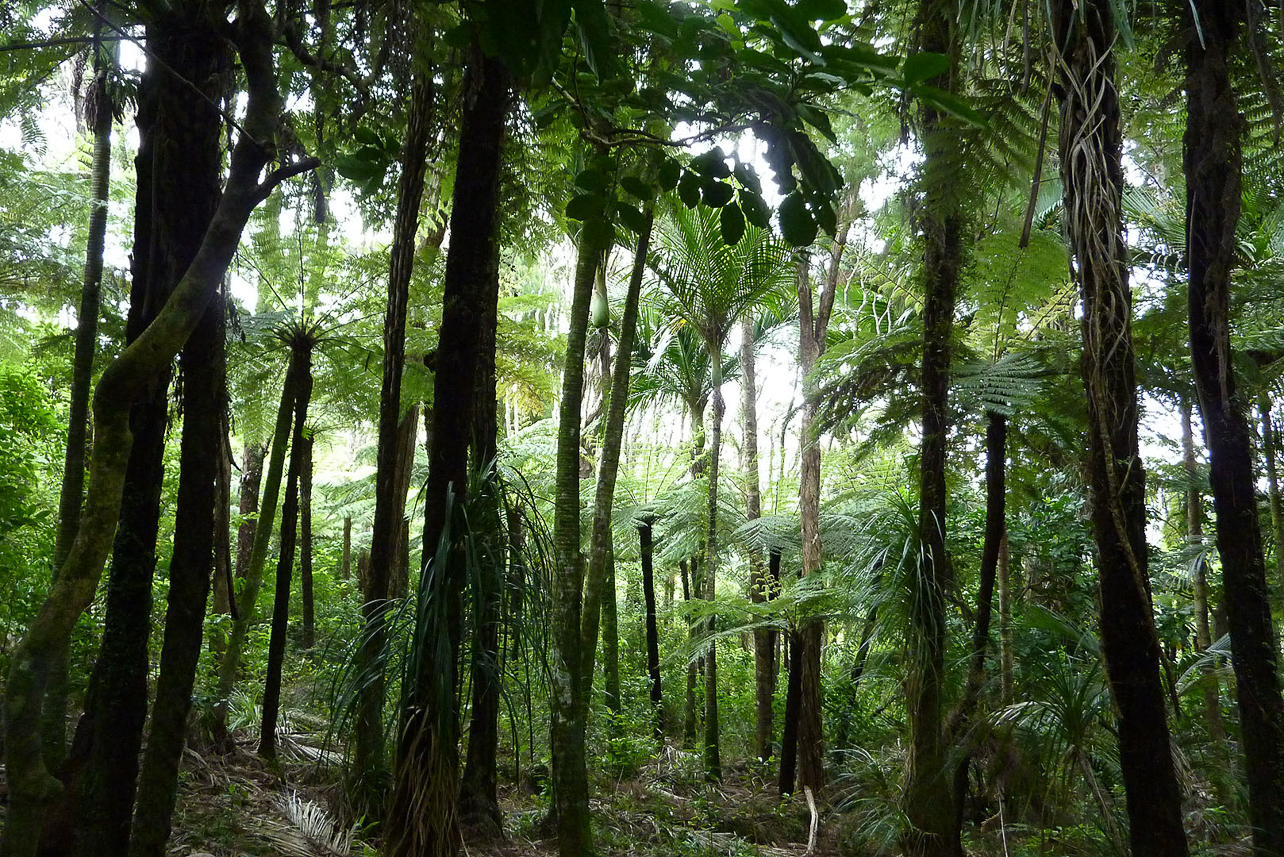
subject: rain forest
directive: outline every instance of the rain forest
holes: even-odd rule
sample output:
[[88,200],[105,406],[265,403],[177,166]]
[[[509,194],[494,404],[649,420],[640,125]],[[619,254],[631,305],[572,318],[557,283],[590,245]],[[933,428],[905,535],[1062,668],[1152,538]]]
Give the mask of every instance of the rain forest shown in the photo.
[[1284,853],[1284,502],[1284,3],[1276,0],[0,0],[0,857],[753,857],[1281,857]]

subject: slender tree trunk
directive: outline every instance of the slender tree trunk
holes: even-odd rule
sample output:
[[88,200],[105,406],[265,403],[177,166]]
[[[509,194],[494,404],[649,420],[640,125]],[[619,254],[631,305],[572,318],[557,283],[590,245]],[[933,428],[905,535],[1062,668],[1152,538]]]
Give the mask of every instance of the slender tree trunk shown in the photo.
[[[746,519],[752,521],[761,518],[761,499],[757,442],[757,393],[754,339],[754,321],[750,313],[742,320],[740,358],[742,382],[742,415],[744,423],[744,436],[742,446],[742,467],[746,481]],[[758,628],[753,631],[755,660],[755,718],[754,753],[761,762],[771,757],[774,729],[775,655],[776,641],[774,628]],[[752,603],[762,603],[774,598],[776,593],[768,583],[762,555],[758,548],[752,546],[749,553],[750,573],[749,593]]]
[[999,592],[1000,623],[1001,701],[1004,706],[1012,704],[1014,697],[1014,647],[1011,608],[1012,602],[1010,583],[1010,563],[1008,537],[1005,531],[1000,547],[999,558],[996,574]]
[[[943,713],[946,636],[946,594],[953,581],[946,545],[948,400],[954,310],[963,256],[963,226],[958,189],[960,180],[949,164],[956,139],[943,112],[929,105],[920,110],[924,159],[921,171],[922,208],[919,218],[923,238],[925,303],[923,314],[924,337],[921,368],[922,428],[919,521],[923,560],[913,578],[910,613],[912,663],[907,702],[911,739],[905,810],[910,825],[905,838],[906,853],[920,857],[962,857],[962,846],[957,834]],[[957,90],[958,54],[952,6],[939,0],[922,0],[917,21],[921,49],[950,56],[950,68],[932,83],[948,91]]]
[[[354,793],[358,807],[378,812],[387,779],[383,724],[385,681],[381,667],[390,601],[391,570],[397,558],[407,491],[396,491],[404,444],[399,442],[399,425],[404,417],[400,393],[405,359],[405,330],[409,285],[413,274],[415,242],[425,181],[435,97],[432,68],[416,72],[410,100],[408,129],[402,153],[384,325],[384,357],[379,418],[375,510],[371,541],[370,576],[364,586],[363,623],[357,654],[360,689],[354,728]],[[425,542],[424,557],[432,550]]]
[[799,632],[792,628],[786,636],[787,644],[788,674],[778,785],[780,796],[793,794],[796,788],[800,710],[802,703],[802,649]]
[[239,491],[239,502],[238,511],[242,518],[237,533],[237,549],[235,575],[237,579],[243,579],[247,576],[254,544],[259,511],[260,491],[263,482],[264,462],[268,450],[263,443],[246,443],[243,459],[244,463]]
[[313,583],[312,503],[314,438],[310,432],[305,435],[305,444],[302,454],[300,481],[300,540],[299,559],[302,608],[302,643],[304,650],[310,652],[315,646],[315,609]]
[[[630,360],[636,335],[638,310],[655,208],[649,204],[644,214],[644,227],[638,239],[621,325],[617,354],[606,402],[601,463],[599,469],[584,597],[582,643],[582,682],[585,689],[591,688],[598,634],[598,611],[604,613],[604,657],[607,661],[608,706],[616,714],[619,706],[618,637],[614,614],[615,602],[611,522],[614,494],[621,454],[630,380]],[[614,649],[614,667],[609,663]]]
[[[129,857],[165,857],[176,793],[179,768],[203,636],[203,623],[213,567],[218,471],[224,467],[223,439],[224,312],[223,300],[213,301],[182,352],[183,426],[180,471],[164,637],[155,700],[142,767]],[[212,448],[221,450],[218,456],[209,455]]]
[[709,432],[707,522],[704,571],[705,597],[710,603],[711,614],[706,625],[710,640],[705,658],[705,691],[704,758],[707,779],[714,782],[721,781],[720,738],[717,686],[717,663],[716,616],[712,615],[712,605],[716,598],[716,581],[719,557],[719,546],[717,536],[717,505],[722,426],[726,406],[722,394],[723,375],[720,342],[706,342],[711,354],[711,423]]
[[979,578],[978,598],[968,670],[964,694],[948,731],[951,739],[964,742],[960,758],[955,769],[954,791],[955,809],[955,830],[951,838],[960,837],[965,817],[965,803],[971,754],[966,740],[971,719],[979,702],[985,675],[985,663],[990,644],[989,634],[996,578],[1006,531],[1006,453],[1007,417],[990,410],[987,414],[986,449],[986,518]]
[[[1284,603],[1284,504],[1281,500],[1281,492],[1277,466],[1278,448],[1277,434],[1273,426],[1271,414],[1271,401],[1268,393],[1262,392],[1258,397],[1258,406],[1261,422],[1262,450],[1268,482],[1268,498],[1272,527],[1275,567],[1275,585],[1280,588],[1282,605]],[[1284,614],[1284,606],[1280,610]]]
[[1131,329],[1131,299],[1121,221],[1123,176],[1119,101],[1114,83],[1115,10],[1110,0],[1059,0],[1050,7],[1054,42],[1059,50],[1061,116],[1060,147],[1067,227],[1083,304],[1082,328],[1084,343],[1081,365],[1088,405],[1092,523],[1097,550],[1102,648],[1117,716],[1120,756],[1133,854],[1183,857],[1188,853],[1181,813],[1181,790],[1174,772],[1159,665],[1160,652],[1153,620],[1147,564],[1144,474],[1138,447],[1138,408]]
[[[94,76],[86,101],[87,123],[93,132],[93,149],[91,173],[91,195],[84,275],[77,319],[69,405],[67,442],[59,504],[59,521],[54,548],[52,565],[55,575],[66,560],[79,527],[88,444],[89,395],[91,390],[96,346],[107,216],[111,158],[111,136],[114,108],[109,91],[104,49],[99,40],[102,23],[96,23],[92,47]],[[46,767],[54,771],[66,756],[68,680],[67,654],[65,650],[58,653],[53,667],[44,712],[44,753]],[[101,15],[105,4],[100,0],[97,7]]]
[[352,523],[351,515],[344,517],[343,523],[342,550],[340,572],[340,580],[350,580],[351,572]]
[[314,341],[308,331],[297,333],[291,344],[292,359],[298,367],[298,393],[295,400],[290,458],[287,473],[285,501],[283,505],[271,630],[269,641],[267,668],[262,705],[262,717],[258,753],[266,759],[275,759],[281,685],[289,619],[290,594],[298,531],[300,484],[310,450],[306,421],[313,385],[311,362]]
[[[224,356],[223,383],[218,394],[221,410],[219,416],[219,440],[214,507],[214,554],[211,585],[211,612],[216,615],[234,615],[234,603],[232,599],[234,584],[231,550],[231,473],[233,464],[231,445]],[[226,640],[219,628],[210,632],[208,645],[215,664],[221,659],[226,647]]]
[[462,600],[466,571],[461,550],[463,517],[455,514],[467,498],[469,441],[472,431],[482,339],[497,311],[498,205],[505,123],[511,96],[511,77],[502,60],[483,57],[474,49],[467,68],[464,90],[475,94],[463,113],[450,228],[453,240],[447,255],[442,321],[438,346],[428,481],[425,490],[424,555],[430,557],[420,578],[420,622],[426,623],[425,609],[435,611],[436,621],[416,629],[421,649],[416,653],[410,688],[403,693],[401,736],[388,822],[388,846],[391,857],[454,855],[460,846],[455,811],[458,797],[457,718],[458,653],[462,635]]
[[[1183,460],[1188,482],[1186,516],[1187,542],[1192,549],[1197,549],[1203,545],[1203,503],[1202,492],[1198,486],[1199,476],[1196,460],[1190,403],[1183,398],[1181,406]],[[1206,563],[1201,559],[1195,563],[1193,584],[1195,608],[1196,644],[1199,652],[1205,652],[1212,643],[1209,620],[1209,601]],[[1226,739],[1221,714],[1218,683],[1214,666],[1210,663],[1201,667],[1205,717],[1210,738],[1219,743]]]
[[1187,124],[1184,160],[1187,190],[1190,345],[1210,461],[1210,473],[1240,715],[1242,748],[1245,753],[1254,853],[1261,856],[1284,853],[1284,699],[1281,695],[1275,630],[1273,626],[1254,481],[1255,477],[1246,403],[1236,394],[1229,325],[1231,272],[1236,262],[1241,193],[1240,139],[1246,125],[1237,107],[1228,69],[1246,9],[1240,5],[1194,0],[1192,10],[1202,25],[1199,38],[1187,43]]
[[650,680],[650,699],[654,720],[654,733],[657,741],[664,742],[664,711],[663,706],[661,668],[659,653],[658,628],[653,566],[654,549],[652,523],[648,518],[639,523],[639,543],[645,613],[645,626],[648,676]]

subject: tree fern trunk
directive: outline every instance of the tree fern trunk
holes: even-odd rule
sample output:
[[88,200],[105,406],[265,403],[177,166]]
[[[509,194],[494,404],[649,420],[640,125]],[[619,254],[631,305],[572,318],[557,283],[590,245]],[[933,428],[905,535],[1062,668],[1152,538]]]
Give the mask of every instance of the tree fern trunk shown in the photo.
[[1190,6],[1202,26],[1199,38],[1187,41],[1187,124],[1184,153],[1187,194],[1188,297],[1191,355],[1209,452],[1211,481],[1241,723],[1241,740],[1245,756],[1254,851],[1260,857],[1284,852],[1284,704],[1278,671],[1278,651],[1272,618],[1254,481],[1255,477],[1246,403],[1236,394],[1230,335],[1230,275],[1239,249],[1236,234],[1242,194],[1240,140],[1246,125],[1237,108],[1229,67],[1245,12],[1241,5],[1196,0]]

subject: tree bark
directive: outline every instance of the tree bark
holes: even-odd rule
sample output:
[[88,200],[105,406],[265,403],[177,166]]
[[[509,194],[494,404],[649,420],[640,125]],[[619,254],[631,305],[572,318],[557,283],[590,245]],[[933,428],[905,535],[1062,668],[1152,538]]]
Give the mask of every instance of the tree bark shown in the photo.
[[302,645],[305,651],[312,652],[316,643],[314,590],[313,585],[312,493],[313,481],[313,461],[314,439],[309,430],[304,437],[304,447],[301,452],[302,456],[300,479],[300,540],[299,544],[300,592],[302,603]]
[[[751,314],[746,314],[741,324],[741,343],[740,354],[742,389],[741,411],[744,423],[744,436],[742,444],[742,467],[746,481],[746,519],[752,521],[761,518],[761,498],[757,441],[757,393],[754,339],[754,321]],[[774,726],[775,658],[776,636],[773,628],[756,628],[753,633],[755,660],[755,718],[754,751],[757,758],[764,762],[771,757]],[[749,551],[750,576],[749,589],[750,600],[754,603],[763,603],[775,597],[775,591],[769,584],[761,550],[752,546]]]
[[1228,68],[1245,10],[1239,5],[1196,0],[1191,5],[1202,26],[1201,37],[1187,44],[1187,125],[1183,157],[1187,190],[1188,299],[1191,353],[1210,461],[1210,473],[1241,723],[1241,740],[1245,756],[1254,851],[1259,857],[1284,851],[1284,705],[1278,672],[1276,637],[1270,610],[1270,598],[1254,483],[1255,478],[1246,403],[1236,394],[1229,327],[1231,274],[1238,250],[1236,235],[1242,192],[1240,140],[1246,126],[1237,106]]
[[1099,604],[1102,647],[1117,718],[1120,755],[1133,853],[1168,857],[1188,854],[1181,813],[1181,791],[1174,771],[1159,668],[1160,653],[1153,618],[1148,579],[1144,479],[1138,443],[1138,408],[1131,329],[1131,295],[1127,278],[1127,251],[1122,232],[1122,151],[1119,102],[1114,84],[1114,10],[1110,0],[1059,0],[1050,7],[1053,38],[1059,50],[1061,119],[1059,142],[1068,234],[1083,303],[1081,368],[1088,402],[1090,507],[1099,569]]
[[1275,585],[1280,589],[1282,606],[1284,603],[1284,504],[1281,500],[1281,492],[1277,466],[1278,448],[1277,433],[1273,426],[1271,412],[1271,400],[1268,393],[1263,392],[1258,395],[1258,407],[1261,421],[1262,449],[1268,483],[1268,498],[1272,527],[1275,567]]
[[[361,686],[354,726],[354,760],[355,782],[351,789],[357,805],[373,811],[380,804],[387,777],[383,725],[385,682],[381,666],[390,600],[391,569],[397,561],[407,491],[396,492],[405,447],[398,430],[403,417],[401,391],[405,357],[405,331],[409,286],[413,271],[415,243],[424,188],[435,98],[432,69],[417,71],[410,99],[407,134],[402,152],[384,324],[384,357],[379,416],[375,510],[371,541],[369,579],[363,587],[363,626],[356,656]],[[431,550],[426,542],[423,555],[428,556]]]
[[[99,43],[102,23],[96,23],[92,45],[94,74],[86,106],[93,134],[90,207],[84,276],[77,318],[69,406],[67,442],[59,503],[59,520],[51,566],[56,574],[66,560],[78,528],[83,497],[86,460],[88,453],[88,412],[96,346],[108,203],[111,159],[111,137],[114,107],[109,93],[103,46]],[[47,768],[56,770],[66,756],[68,677],[67,652],[61,651],[51,669],[50,684],[44,711],[44,755]],[[101,0],[96,6],[102,15],[104,5]]]
[[314,341],[311,331],[297,331],[291,343],[292,361],[298,370],[298,384],[293,417],[293,434],[286,483],[286,493],[283,507],[267,668],[262,705],[262,715],[258,753],[266,759],[275,759],[281,685],[289,619],[290,594],[298,531],[300,483],[310,449],[306,422],[313,386],[311,363]]
[[[918,224],[923,236],[924,328],[921,373],[922,427],[919,520],[922,562],[912,579],[910,618],[912,664],[907,704],[911,736],[909,774],[906,786],[906,814],[910,825],[905,838],[906,852],[917,857],[961,857],[962,846],[955,829],[954,800],[943,717],[946,635],[946,593],[954,582],[946,548],[948,397],[952,355],[951,344],[956,297],[963,260],[963,220],[958,191],[960,180],[947,164],[956,139],[942,110],[926,105],[920,111],[924,157],[920,179],[923,198]],[[957,90],[958,52],[951,5],[938,0],[922,0],[917,21],[921,49],[950,56],[950,68],[931,82],[946,91]]]
[[[692,658],[687,666],[686,687],[684,702],[683,736],[682,743],[683,749],[694,748],[698,717],[696,693],[698,664],[697,659]],[[690,571],[686,560],[679,562],[684,603],[688,603],[692,600],[694,587],[694,574],[696,563],[692,560]],[[689,640],[695,641],[696,631],[692,619],[688,616],[687,620]]]
[[[164,635],[156,695],[141,772],[129,857],[163,857],[170,832],[179,768],[203,635],[203,622],[213,566],[218,471],[224,466],[223,439],[224,310],[222,299],[213,301],[183,351],[181,361],[183,376],[183,430],[174,542]],[[211,448],[221,450],[219,455],[210,455]]]
[[657,741],[664,742],[664,718],[661,669],[659,654],[657,611],[653,566],[654,545],[652,523],[648,518],[639,523],[639,543],[645,613],[645,626],[648,676],[650,680],[650,699],[654,720],[654,734]]
[[800,710],[802,702],[802,647],[799,639],[800,635],[798,630],[792,628],[786,636],[787,645],[788,677],[786,688],[786,701],[782,739],[778,785],[779,793],[783,796],[793,794],[796,788]]
[[248,97],[241,125],[245,130],[233,149],[225,192],[195,257],[153,322],[105,370],[94,395],[95,451],[78,535],[51,591],[10,658],[10,678],[5,691],[6,766],[10,791],[10,808],[0,852],[5,857],[28,857],[37,847],[45,806],[59,789],[42,762],[40,716],[52,659],[66,646],[77,619],[92,600],[116,526],[132,439],[129,426],[130,405],[157,379],[188,338],[223,279],[250,212],[283,180],[316,165],[311,158],[286,165],[258,180],[274,152],[257,141],[271,139],[281,108],[271,50],[274,38],[272,22],[261,6],[246,4],[234,35],[247,83]]
[[437,613],[432,626],[417,629],[418,650],[410,687],[403,695],[402,730],[388,822],[388,849],[393,857],[453,855],[460,845],[455,813],[458,780],[456,699],[459,648],[462,635],[461,602],[466,572],[462,550],[462,517],[455,514],[467,498],[468,449],[472,430],[481,339],[497,312],[497,303],[498,205],[505,123],[510,99],[511,76],[502,60],[482,57],[475,49],[467,68],[464,91],[474,93],[463,114],[450,226],[452,242],[447,253],[442,321],[437,352],[429,473],[425,490],[424,555],[430,558],[421,576],[419,602]]
[[340,580],[350,580],[351,572],[352,523],[351,515],[344,517],[343,523],[342,550],[340,570]]
[[1008,538],[1005,532],[1001,542],[996,574],[999,593],[1000,627],[1000,659],[1001,703],[1005,706],[1012,704],[1014,697],[1014,644],[1011,612],[1010,563]]

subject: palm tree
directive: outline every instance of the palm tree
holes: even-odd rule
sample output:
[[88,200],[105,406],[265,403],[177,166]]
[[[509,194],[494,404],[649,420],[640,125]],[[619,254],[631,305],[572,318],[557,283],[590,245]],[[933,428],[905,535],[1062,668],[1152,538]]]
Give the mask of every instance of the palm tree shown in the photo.
[[[722,423],[725,410],[721,389],[724,379],[722,356],[726,340],[742,313],[791,275],[786,248],[763,229],[749,228],[738,243],[729,246],[724,240],[718,210],[702,205],[690,209],[674,208],[659,228],[656,269],[660,282],[672,299],[671,310],[679,322],[697,330],[711,358],[710,388],[712,405],[707,456],[708,513],[704,568],[705,598],[714,600],[719,553],[717,538],[718,478]],[[706,713],[704,749],[706,772],[711,780],[721,779],[715,646],[706,655],[705,689]]]

